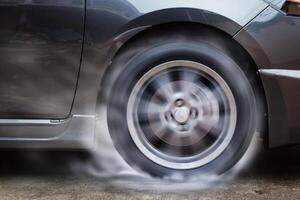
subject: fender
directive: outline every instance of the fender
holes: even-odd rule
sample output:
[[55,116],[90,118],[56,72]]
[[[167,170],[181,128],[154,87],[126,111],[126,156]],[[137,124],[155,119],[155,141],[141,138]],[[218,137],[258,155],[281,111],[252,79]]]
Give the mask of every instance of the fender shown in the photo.
[[269,133],[268,138],[270,147],[276,147],[299,144],[300,140],[299,134],[300,128],[299,122],[300,114],[299,110],[300,94],[295,88],[300,87],[300,79],[299,75],[300,69],[300,61],[299,57],[300,45],[299,37],[300,27],[300,16],[290,16],[280,10],[283,0],[273,0],[271,6],[266,9],[253,20],[249,23],[234,37],[249,53],[255,61],[259,69],[259,74],[262,80],[265,89],[268,106],[268,125]]
[[218,28],[232,35],[236,31],[244,26],[269,5],[261,0],[246,1],[232,0],[225,0],[214,2],[207,0],[197,1],[199,0],[181,1],[164,1],[163,2],[156,0],[151,2],[151,6],[144,6],[144,1],[142,5],[140,1],[130,1],[135,3],[136,9],[144,14],[135,19],[130,22],[128,27],[135,27],[147,25],[154,25],[177,21],[185,21],[200,23]]
[[97,96],[102,77],[113,56],[123,44],[132,37],[142,31],[150,27],[161,24],[173,22],[193,22],[211,26],[221,30],[226,33],[232,36],[269,5],[262,0],[249,0],[245,1],[235,0],[224,0],[216,2],[209,0],[176,0],[167,0],[163,1],[159,0],[146,1],[134,0],[114,0],[110,1],[90,0],[86,0],[86,16],[85,37],[80,75],[72,113],[75,114],[94,115],[97,103]]

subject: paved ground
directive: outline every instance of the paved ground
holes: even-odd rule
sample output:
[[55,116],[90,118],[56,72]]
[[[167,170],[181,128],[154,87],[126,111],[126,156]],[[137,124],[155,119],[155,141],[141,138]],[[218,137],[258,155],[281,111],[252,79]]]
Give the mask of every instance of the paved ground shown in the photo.
[[[205,180],[204,182],[176,183],[165,180],[149,180],[138,175],[122,173],[105,176],[110,173],[106,172],[107,168],[95,165],[90,165],[92,155],[83,153],[42,152],[1,152],[0,177],[0,200],[13,199],[70,199],[74,200],[79,199],[143,199],[147,200],[156,199],[208,199],[236,199],[240,200],[245,199],[300,199],[300,147],[294,147],[285,149],[278,149],[270,151],[259,150],[258,154],[252,162],[253,164],[246,166],[238,176],[228,182],[224,180],[219,180],[222,184],[216,186],[214,181]],[[108,168],[118,169],[115,164],[108,162]],[[86,166],[84,170],[78,170],[75,166]]]

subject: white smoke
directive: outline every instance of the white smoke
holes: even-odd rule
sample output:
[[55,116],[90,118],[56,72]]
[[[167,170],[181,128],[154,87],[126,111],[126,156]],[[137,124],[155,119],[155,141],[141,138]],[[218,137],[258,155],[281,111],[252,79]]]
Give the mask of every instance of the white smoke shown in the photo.
[[196,191],[218,187],[223,187],[233,182],[240,172],[254,157],[258,149],[257,146],[261,144],[258,138],[258,134],[256,134],[248,150],[241,160],[230,170],[225,174],[217,176],[211,176],[202,175],[196,176],[187,179],[179,176],[166,177],[162,178],[152,177],[146,173],[138,171],[127,164],[114,147],[108,131],[108,128],[106,124],[106,114],[105,109],[98,113],[103,113],[98,119],[102,119],[97,122],[97,129],[98,131],[96,140],[97,142],[97,148],[94,152],[93,150],[91,159],[87,162],[80,162],[72,163],[72,170],[77,173],[90,175],[97,178],[101,181],[105,180],[107,186],[110,186],[125,190],[129,189],[141,191],[176,192]]

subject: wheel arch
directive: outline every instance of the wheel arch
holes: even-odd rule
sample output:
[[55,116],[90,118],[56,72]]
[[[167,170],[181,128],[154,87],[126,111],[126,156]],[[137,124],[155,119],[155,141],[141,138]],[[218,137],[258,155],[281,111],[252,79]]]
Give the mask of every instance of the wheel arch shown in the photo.
[[206,27],[210,27],[220,31],[233,37],[243,27],[236,22],[220,14],[205,10],[193,8],[169,8],[151,12],[140,16],[128,22],[119,29],[117,34],[112,40],[110,45],[109,58],[112,60],[119,51],[131,41],[138,36],[153,29],[167,25],[176,23],[179,26],[187,24],[192,24],[196,26]]
[[[234,36],[243,28],[240,25],[232,20],[216,13],[210,12],[203,10],[188,8],[176,8],[172,9],[166,9],[146,14],[128,23],[120,29],[118,36],[114,38],[109,55],[111,62],[117,57],[120,52],[124,51],[135,41],[145,37],[149,37],[163,33],[170,32],[170,30],[166,30],[166,27],[172,26],[177,28],[177,30],[183,30],[187,32],[198,32],[203,30],[207,33],[217,34],[223,37],[219,39],[226,49],[226,44],[221,41],[225,38],[227,42],[230,40],[234,46],[240,48],[244,56],[250,63],[251,67],[248,67],[247,70],[251,70],[256,76],[252,80],[255,84],[256,95],[260,102],[259,108],[263,113],[263,123],[259,122],[259,130],[263,132],[263,137],[267,140],[267,119],[265,115],[267,112],[265,93],[258,73],[258,66],[256,61],[242,45],[239,41],[235,40]],[[110,77],[108,76],[103,76],[102,84],[105,85],[107,81],[105,77]],[[107,96],[100,92],[101,98],[97,99],[107,99]],[[108,66],[104,74],[108,73],[111,70]],[[249,38],[249,40],[253,40],[253,38]],[[229,54],[230,50],[228,50]]]
[[231,35],[233,35],[243,27],[233,20],[223,15],[207,10],[195,8],[168,8],[154,11],[140,16],[130,21],[121,28],[119,32],[124,32],[138,27],[149,26],[155,26],[175,22],[188,22],[201,24],[211,26],[219,29]]
[[[222,49],[224,51],[229,54],[238,54],[237,59],[241,59],[237,62],[244,64],[245,60],[249,61],[248,62],[244,70],[250,70],[252,74],[255,74],[255,76],[251,77],[251,81],[255,87],[255,92],[259,102],[259,110],[263,111],[263,116],[265,116],[266,110],[266,100],[263,87],[260,78],[258,74],[258,68],[255,62],[246,50],[229,34],[213,26],[195,22],[191,22],[175,21],[177,22],[166,23],[155,25],[156,26],[143,27],[143,30],[138,31],[131,37],[127,39],[125,43],[123,43],[115,53],[112,61],[120,53],[127,50],[125,49],[130,49],[133,44],[146,38],[154,38],[158,36],[163,38],[170,34],[174,33],[174,30],[177,30],[179,35],[182,34],[187,34],[196,35],[201,32],[201,35],[207,35],[207,39],[211,41],[216,40],[213,42],[220,44],[219,47],[216,43],[216,48]],[[263,123],[259,125],[259,130],[265,132],[266,127]],[[108,78],[110,76],[104,76],[103,84],[105,85],[105,78]],[[106,73],[109,73],[110,69],[109,66]],[[261,121],[265,121],[266,119],[261,118]],[[98,99],[103,99],[103,95],[102,97]],[[265,137],[266,134],[262,135]]]

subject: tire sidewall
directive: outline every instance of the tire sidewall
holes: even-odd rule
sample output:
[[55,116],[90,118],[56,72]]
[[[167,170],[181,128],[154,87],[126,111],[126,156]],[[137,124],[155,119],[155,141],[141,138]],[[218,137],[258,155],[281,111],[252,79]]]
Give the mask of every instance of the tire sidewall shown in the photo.
[[[160,45],[150,48],[138,53],[129,60],[119,61],[123,58],[119,58],[118,66],[111,66],[116,68],[121,67],[124,69],[119,74],[112,88],[108,104],[108,125],[110,133],[117,149],[129,164],[144,171],[156,176],[161,176],[170,175],[174,173],[181,173],[185,175],[198,173],[207,174],[218,174],[222,173],[234,165],[244,153],[249,145],[253,134],[255,130],[255,117],[256,113],[255,102],[255,98],[250,84],[246,76],[242,70],[242,66],[238,66],[235,61],[218,49],[209,44],[194,44],[190,42],[176,42],[167,44]],[[132,90],[139,79],[147,72],[154,67],[166,62],[176,60],[187,60],[197,62],[207,66],[219,74],[226,82],[230,88],[234,96],[236,102],[238,118],[235,131],[230,143],[220,156],[204,166],[198,168],[187,170],[175,170],[160,166],[147,158],[137,147],[133,141],[129,132],[127,122],[127,103]]]

